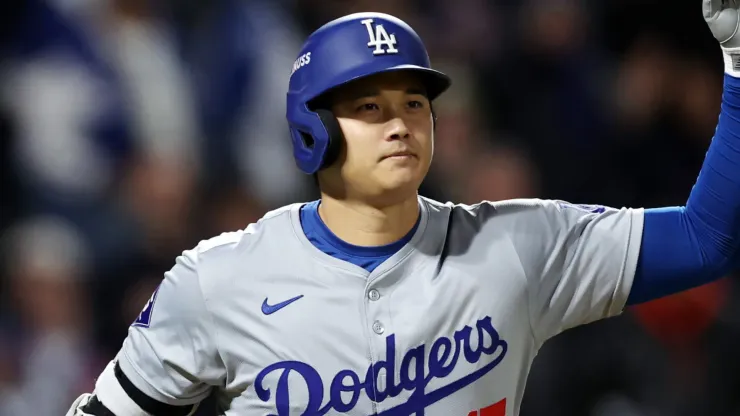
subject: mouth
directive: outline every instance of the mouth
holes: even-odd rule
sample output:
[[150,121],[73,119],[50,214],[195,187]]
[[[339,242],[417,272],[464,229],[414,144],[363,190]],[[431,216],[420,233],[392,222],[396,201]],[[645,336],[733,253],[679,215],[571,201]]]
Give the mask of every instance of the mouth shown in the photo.
[[380,159],[382,160],[389,159],[394,159],[401,160],[406,159],[417,158],[416,154],[412,152],[408,151],[399,151],[386,155]]

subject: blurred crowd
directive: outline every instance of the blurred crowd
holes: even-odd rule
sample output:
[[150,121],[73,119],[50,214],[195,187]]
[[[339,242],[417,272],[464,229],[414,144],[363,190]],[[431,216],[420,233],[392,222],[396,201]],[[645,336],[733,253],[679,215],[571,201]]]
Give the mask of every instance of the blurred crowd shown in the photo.
[[[560,198],[572,202],[641,207],[685,204],[716,126],[722,88],[722,63],[719,48],[705,26],[697,0],[670,4],[655,0],[158,0],[28,0],[2,2],[0,17],[0,416],[60,416],[79,393],[92,390],[95,377],[119,348],[128,328],[177,254],[207,237],[244,227],[274,207],[318,197],[313,182],[294,167],[285,117],[284,101],[290,69],[305,36],[328,20],[353,11],[384,11],[406,19],[424,38],[435,66],[453,76],[453,87],[435,106],[439,117],[434,165],[421,194],[443,201],[472,202],[520,197]],[[521,416],[651,416],[740,415],[740,278],[731,275],[714,284],[627,310],[623,316],[568,331],[544,345],[530,376]]]

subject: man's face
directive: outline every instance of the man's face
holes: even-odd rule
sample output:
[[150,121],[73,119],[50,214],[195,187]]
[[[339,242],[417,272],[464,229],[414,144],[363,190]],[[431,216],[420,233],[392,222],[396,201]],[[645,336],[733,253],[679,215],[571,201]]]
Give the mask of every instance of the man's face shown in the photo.
[[433,151],[433,123],[430,103],[418,78],[412,73],[401,71],[371,76],[344,86],[332,96],[332,111],[337,118],[345,138],[338,160],[331,166],[319,173],[322,189],[329,193],[343,193],[345,197],[384,203],[393,203],[414,196],[430,167]]

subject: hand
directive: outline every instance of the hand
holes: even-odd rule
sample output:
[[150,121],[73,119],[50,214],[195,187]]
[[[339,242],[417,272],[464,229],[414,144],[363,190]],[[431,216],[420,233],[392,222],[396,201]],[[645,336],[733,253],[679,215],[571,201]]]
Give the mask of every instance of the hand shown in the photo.
[[740,47],[740,12],[740,0],[703,0],[703,12],[704,18],[715,38],[719,41],[721,46],[726,49],[731,49]]
[[704,19],[713,35],[718,41],[723,51],[725,62],[725,72],[732,75],[740,77],[740,0],[702,0],[702,7]]
[[72,405],[65,416],[93,416],[85,413],[82,409],[90,400],[93,394],[85,393],[77,398]]

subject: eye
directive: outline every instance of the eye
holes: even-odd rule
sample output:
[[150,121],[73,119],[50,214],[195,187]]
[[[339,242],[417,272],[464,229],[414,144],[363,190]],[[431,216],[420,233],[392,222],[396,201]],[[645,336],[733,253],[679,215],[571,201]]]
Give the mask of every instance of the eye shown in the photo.
[[413,100],[408,103],[409,107],[415,109],[419,109],[424,108],[424,103],[421,101],[415,100]]
[[379,108],[377,104],[373,103],[365,103],[356,108],[358,112],[364,112],[378,110]]

